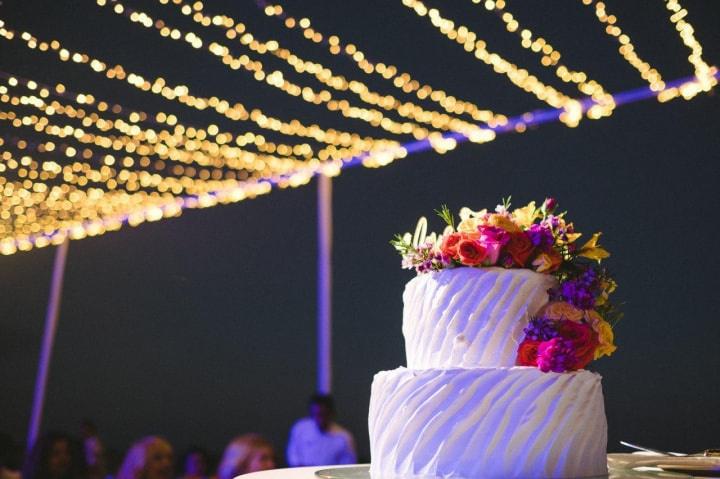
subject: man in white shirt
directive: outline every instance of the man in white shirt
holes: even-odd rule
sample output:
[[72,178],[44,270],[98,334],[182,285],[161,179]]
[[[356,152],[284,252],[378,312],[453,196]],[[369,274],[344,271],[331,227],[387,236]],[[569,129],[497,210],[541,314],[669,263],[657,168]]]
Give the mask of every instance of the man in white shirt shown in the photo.
[[298,420],[292,427],[287,448],[287,462],[290,467],[303,466],[349,464],[356,464],[356,454],[353,436],[347,430],[334,422],[335,412],[334,401],[330,395],[315,394],[311,397],[309,403],[309,416]]

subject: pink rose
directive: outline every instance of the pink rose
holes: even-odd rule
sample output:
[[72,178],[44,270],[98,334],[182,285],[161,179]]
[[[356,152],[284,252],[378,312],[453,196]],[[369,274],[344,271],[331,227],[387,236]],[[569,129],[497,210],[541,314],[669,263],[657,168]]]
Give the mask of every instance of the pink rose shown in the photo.
[[478,231],[480,235],[479,242],[485,247],[488,254],[485,260],[484,264],[489,265],[493,265],[497,264],[502,249],[510,240],[510,236],[508,232],[501,228],[493,226],[479,226]]

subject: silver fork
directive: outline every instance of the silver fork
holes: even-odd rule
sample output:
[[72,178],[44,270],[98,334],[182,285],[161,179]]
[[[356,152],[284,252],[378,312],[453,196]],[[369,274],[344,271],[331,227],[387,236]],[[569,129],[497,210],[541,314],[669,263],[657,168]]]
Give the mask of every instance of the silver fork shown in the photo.
[[688,454],[684,453],[675,452],[669,451],[664,451],[652,448],[637,445],[624,441],[620,441],[621,444],[627,447],[638,450],[666,455],[681,457],[688,456]]
[[629,443],[625,441],[620,441],[621,444],[627,447],[638,450],[672,456],[679,457],[697,456],[712,457],[720,457],[720,448],[712,448],[693,454],[682,453],[669,451],[664,451],[652,448],[637,445]]

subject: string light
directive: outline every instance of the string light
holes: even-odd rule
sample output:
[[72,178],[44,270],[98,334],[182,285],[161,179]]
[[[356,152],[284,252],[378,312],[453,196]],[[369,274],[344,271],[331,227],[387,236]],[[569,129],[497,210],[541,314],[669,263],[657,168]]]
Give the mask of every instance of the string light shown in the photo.
[[[244,70],[253,74],[252,78],[257,81],[279,89],[290,96],[298,98],[315,105],[323,105],[329,111],[338,112],[347,118],[357,119],[396,135],[403,134],[411,134],[417,139],[425,138],[430,134],[429,130],[411,122],[397,122],[386,116],[377,109],[371,109],[354,106],[347,101],[334,99],[331,93],[327,90],[315,91],[311,87],[299,85],[288,80],[281,71],[276,70],[269,72],[264,69],[262,62],[255,60],[247,55],[237,56],[232,55],[228,47],[218,42],[205,43],[198,34],[191,32],[185,33],[176,28],[168,26],[167,22],[161,19],[155,20],[146,13],[141,11],[126,8],[117,0],[110,0],[116,6],[113,11],[128,18],[135,23],[139,23],[148,28],[154,27],[160,35],[172,39],[171,32],[180,32],[179,39],[184,39],[195,48],[201,48],[204,44],[208,45],[206,50],[222,60],[223,65],[232,70]],[[322,83],[331,86],[339,82],[341,87],[343,80],[337,77],[325,79],[326,71],[316,76],[323,79]],[[245,33],[241,39],[248,39],[245,43],[250,45],[252,37],[251,33]],[[466,124],[468,128],[479,129],[474,125]]]
[[[417,80],[409,72],[403,72],[396,66],[387,62],[377,62],[371,61],[363,50],[355,44],[345,42],[338,34],[328,35],[323,33],[313,26],[309,18],[303,17],[298,21],[294,17],[286,15],[284,8],[278,4],[268,4],[263,1],[256,0],[267,16],[282,19],[281,25],[289,31],[298,28],[302,29],[301,38],[315,44],[323,43],[332,55],[343,55],[352,60],[356,67],[362,72],[368,75],[375,75],[386,81],[395,88],[407,94],[414,94],[418,99],[431,101],[441,106],[446,112],[458,115],[465,114],[470,116],[473,120],[486,123],[490,126],[504,125],[507,120],[506,116],[481,108],[473,102],[461,99],[442,90]],[[192,7],[198,6],[197,10],[202,11],[202,2],[196,2]],[[158,0],[163,4],[169,0]]]
[[672,14],[669,19],[675,26],[684,44],[690,49],[691,53],[687,59],[694,68],[694,72],[697,79],[696,81],[688,82],[669,92],[662,96],[661,101],[666,101],[675,96],[676,92],[685,99],[688,100],[700,93],[709,91],[718,84],[716,79],[717,68],[711,67],[702,59],[702,47],[694,35],[694,28],[684,19],[689,12],[682,7],[677,0],[665,0],[666,7]]
[[623,58],[640,73],[642,79],[647,81],[651,89],[659,92],[665,88],[665,84],[660,73],[647,62],[640,58],[636,51],[636,47],[632,42],[630,36],[621,29],[618,25],[617,16],[608,13],[605,3],[601,1],[589,0],[581,0],[584,5],[589,6],[594,4],[596,17],[605,27],[604,31],[610,36],[616,39],[620,45],[618,51]]
[[[216,181],[167,178],[149,171],[150,163],[143,164],[131,155],[116,158],[112,155],[97,155],[89,148],[82,148],[82,159],[105,163],[101,168],[94,168],[89,162],[76,161],[81,154],[80,149],[67,145],[55,145],[51,141],[36,145],[36,150],[60,155],[73,163],[62,166],[55,161],[37,161],[25,152],[19,163],[8,150],[2,152],[9,166],[0,165],[4,179],[14,170],[24,181],[14,182],[0,193],[11,198],[1,206],[4,215],[12,219],[9,223],[1,221],[2,232],[11,234],[0,242],[0,251],[6,254],[54,243],[48,237],[49,232],[65,231],[60,236],[69,235],[74,239],[110,231],[119,220],[118,226],[125,221],[133,225],[179,214],[177,204],[172,202],[167,195],[192,194],[198,198],[182,199],[183,207],[208,207],[221,202],[239,201],[269,191],[269,180],[281,187],[304,185],[318,170],[330,174],[339,174],[342,162],[310,165],[305,169],[293,171],[286,175],[241,182],[233,180]],[[50,123],[47,117],[17,115],[13,110],[3,109],[0,120],[13,121],[13,126],[31,128],[41,124],[43,132],[80,142],[86,138],[85,133],[77,134],[79,130],[68,125],[59,127]],[[41,107],[45,105],[40,98],[29,95],[19,97],[7,94],[8,88],[3,86],[0,90],[0,101],[27,107]],[[379,152],[367,158],[367,166],[384,164],[406,154],[403,150]],[[56,110],[52,114],[66,114],[70,117],[89,118],[78,109],[67,109],[61,105],[50,105]],[[55,201],[39,194],[49,191],[64,191],[68,196],[61,201]],[[124,165],[129,159],[132,165],[149,168],[145,170],[114,169],[110,166],[122,161]],[[61,173],[64,189],[54,189],[46,182],[58,179]],[[25,140],[16,140],[16,148],[27,150],[33,146]],[[21,83],[12,77],[6,82],[13,88]],[[18,200],[31,197],[34,201],[17,204]],[[107,214],[119,216],[120,220],[108,218]],[[88,195],[82,188],[90,188]],[[104,183],[101,187],[91,186]],[[54,233],[53,240],[59,237]],[[95,135],[94,140],[102,135]]]
[[[62,166],[54,161],[42,162],[32,160],[28,154],[23,154],[23,161],[28,163],[17,172],[25,179],[23,184],[13,183],[14,191],[11,198],[23,198],[33,192],[33,198],[43,204],[48,200],[37,193],[53,190],[44,181],[54,181],[61,172],[63,183],[72,187],[70,193],[89,186],[95,192],[89,197],[83,193],[74,194],[57,209],[53,209],[57,203],[52,201],[50,209],[39,210],[34,203],[25,205],[26,210],[3,203],[1,212],[12,211],[13,222],[2,226],[3,233],[12,232],[13,242],[7,238],[0,243],[0,251],[8,253],[51,244],[44,231],[70,231],[73,239],[104,232],[105,216],[109,212],[114,214],[125,206],[131,209],[122,215],[132,224],[165,217],[178,210],[164,195],[161,208],[150,200],[165,192],[174,194],[192,194],[205,199],[187,207],[207,207],[220,202],[237,201],[267,190],[265,183],[229,180],[217,181],[205,179],[196,181],[189,178],[169,178],[144,170],[115,169],[109,166],[130,161],[131,165],[150,168],[149,162],[144,164],[131,156],[97,155],[89,148],[82,148],[82,158],[106,163],[100,168],[93,168],[89,162],[75,161],[81,154],[80,149],[65,145],[55,146],[51,141],[37,145],[37,151],[58,153],[73,163]],[[15,127],[33,128],[44,133],[81,142],[96,143],[98,139],[110,141],[101,135],[88,136],[85,132],[68,125],[60,126],[51,124],[47,117],[35,115],[20,116],[10,109],[3,109],[0,120],[12,121]],[[53,115],[65,115],[71,118],[90,118],[83,111],[57,103],[48,105],[39,97],[31,95],[20,96],[8,95],[8,86],[0,88],[0,101],[25,107],[53,108]],[[338,174],[342,163],[320,164],[316,162],[276,178],[275,182],[279,187],[298,186],[306,183],[317,171],[324,171],[328,174]],[[386,151],[368,157],[367,166],[383,164],[405,155],[404,151]],[[17,163],[9,152],[4,152],[11,168],[1,166],[5,176]],[[122,188],[129,195],[141,195],[131,201],[124,195],[114,194]],[[6,81],[10,88],[16,87],[22,83],[11,77]],[[15,145],[24,149],[31,147],[26,140],[17,140]],[[102,182],[104,189],[90,186]],[[72,206],[73,215],[64,212]],[[147,193],[147,188],[156,189],[155,193]],[[114,128],[106,124],[99,129]],[[97,127],[97,122],[103,118],[98,117],[93,124]],[[31,88],[36,82],[27,81]],[[116,195],[99,194],[103,191]],[[205,170],[210,177],[212,170]],[[6,188],[3,193],[9,195]]]
[[427,17],[435,28],[450,40],[462,45],[465,51],[474,55],[474,57],[492,67],[496,73],[504,75],[516,86],[552,106],[564,110],[560,121],[571,127],[577,126],[582,118],[582,109],[578,101],[567,96],[550,86],[546,85],[525,69],[520,68],[496,53],[491,52],[486,48],[487,44],[484,40],[479,40],[477,34],[463,24],[455,29],[455,22],[442,16],[437,8],[428,9],[421,0],[402,0],[402,4],[411,9],[420,17]]
[[[222,144],[207,141],[204,130],[186,129],[177,125],[173,133],[167,130],[142,129],[139,125],[119,120],[109,120],[95,113],[90,113],[56,101],[47,104],[41,98],[31,95],[21,97],[2,95],[0,101],[16,105],[21,104],[33,107],[49,115],[63,115],[69,118],[81,119],[83,129],[63,128],[45,126],[44,131],[48,134],[55,134],[52,130],[78,132],[77,141],[125,151],[142,155],[155,155],[164,160],[168,159],[175,162],[196,163],[204,167],[211,166],[217,168],[225,167],[237,170],[255,170],[273,173],[283,173],[302,167],[308,163],[295,159],[256,154],[227,144],[232,138],[218,138]],[[115,130],[123,134],[117,137],[109,137],[87,133],[84,129],[92,127],[104,132]],[[317,163],[317,160],[310,160],[309,164]],[[182,131],[187,134],[178,134]],[[217,132],[211,128],[211,132]]]
[[605,3],[601,1],[591,0],[582,0],[583,5],[594,5],[596,18],[606,26],[605,32],[616,39],[621,45],[618,50],[622,57],[640,73],[642,78],[648,82],[652,90],[660,92],[657,97],[660,102],[666,102],[680,96],[688,100],[702,92],[707,92],[718,84],[715,75],[717,69],[708,65],[702,58],[702,47],[695,37],[693,27],[684,19],[688,12],[681,6],[677,0],[665,0],[665,6],[671,13],[670,20],[678,32],[683,42],[691,51],[688,60],[694,68],[696,79],[676,87],[667,88],[659,72],[648,63],[640,58],[636,52],[636,48],[631,41],[630,37],[617,25],[617,16],[608,13]]
[[[186,15],[192,14],[193,21],[206,28],[219,27],[225,32],[226,37],[237,40],[240,44],[261,55],[271,55],[283,61],[299,73],[307,73],[323,84],[337,91],[353,93],[365,103],[395,112],[400,116],[443,130],[461,132],[473,140],[478,139],[485,141],[487,136],[478,126],[448,115],[425,109],[411,102],[402,102],[393,96],[372,91],[364,82],[356,80],[348,81],[345,77],[337,75],[328,67],[320,63],[307,61],[287,48],[283,48],[277,40],[261,41],[252,33],[244,23],[226,15],[216,15],[212,17],[203,14],[203,6],[201,2],[195,2],[192,9],[189,4],[181,2],[172,2]],[[400,130],[389,130],[393,133],[412,133],[417,140],[429,136],[429,131],[407,122]],[[216,43],[214,54],[222,56],[224,64],[230,67],[237,59],[229,55],[227,47]],[[333,105],[332,110],[339,108],[345,117],[351,117],[352,107],[346,102],[337,102],[331,99],[327,105]],[[155,21],[155,27],[159,29],[168,28],[163,21]],[[170,3],[165,0],[157,0],[164,4]],[[312,103],[318,103],[311,98],[307,100]],[[260,63],[250,60],[248,64]],[[319,32],[312,34],[322,37]],[[125,8],[125,16],[130,11]]]
[[[296,120],[286,123],[274,118],[265,116],[261,110],[256,109],[245,115],[259,126],[285,134],[308,137],[321,142],[330,143],[328,147],[318,152],[317,157],[322,161],[343,159],[370,152],[369,158],[385,157],[385,151],[398,151],[398,142],[394,140],[375,139],[333,129],[324,130],[316,125],[305,126]],[[106,79],[127,80],[133,87],[173,100],[202,111],[208,107],[231,119],[240,120],[247,119],[237,117],[238,111],[247,112],[242,104],[238,103],[231,107],[228,101],[215,97],[207,98],[191,96],[186,86],[169,87],[161,76],[151,82],[136,74],[127,72],[121,64],[109,69],[105,63],[84,54],[76,53],[72,54],[56,40],[49,44],[52,50],[57,50],[61,60],[66,61],[71,57],[81,64],[88,64],[99,73],[105,72]],[[21,36],[27,47],[33,49],[43,44],[28,32],[23,32]],[[5,28],[0,19],[0,36],[7,39],[13,39],[16,33]],[[335,145],[342,145],[338,149]],[[283,145],[287,148],[293,146]],[[168,119],[173,117],[168,114]]]
[[[133,227],[141,223],[179,215],[183,208],[205,208],[221,203],[235,202],[270,192],[270,180],[282,187],[296,187],[306,183],[313,176],[310,172],[258,182],[243,182],[227,181],[212,190],[190,197],[180,198],[168,193],[141,190],[130,192],[121,189],[107,190],[88,186],[95,171],[79,162],[63,167],[53,161],[38,161],[25,152],[20,158],[5,148],[0,148],[0,165],[4,174],[0,178],[0,221],[0,253],[9,254],[60,242],[67,236],[74,240],[119,228],[125,221]],[[43,172],[63,173],[63,185],[49,185],[52,174],[40,179],[28,179],[39,168],[43,168]],[[10,170],[14,170],[19,180],[9,181],[7,177]],[[0,147],[5,143],[0,138]]]
[[[203,151],[220,150],[233,143],[240,147],[253,146],[260,152],[289,157],[295,159],[294,155],[314,162],[313,150],[309,144],[305,143],[292,145],[278,144],[269,141],[263,135],[250,132],[234,134],[226,131],[222,133],[216,125],[192,126],[182,122],[174,115],[161,112],[154,114],[149,114],[140,110],[132,110],[116,103],[110,104],[97,98],[91,94],[74,92],[63,84],[52,86],[33,80],[25,79],[15,75],[0,71],[0,77],[13,83],[12,88],[18,85],[23,85],[30,89],[28,85],[33,84],[39,91],[40,96],[44,98],[51,96],[59,98],[63,98],[78,104],[95,107],[98,112],[111,112],[117,115],[123,114],[127,121],[137,124],[142,123],[150,124],[154,127],[167,125],[173,127],[173,137],[176,141],[181,142],[179,138],[202,139]],[[341,151],[332,147],[319,151],[321,160],[342,158]],[[161,130],[157,135],[163,135]],[[187,136],[185,132],[193,133]],[[215,142],[209,139],[215,137]],[[82,98],[82,102],[77,101]]]
[[[110,68],[107,63],[83,53],[70,51],[62,46],[59,41],[46,42],[40,41],[29,32],[23,32],[20,37],[27,47],[43,52],[56,51],[62,61],[70,61],[88,66],[97,73],[103,73],[106,78],[126,82],[136,88],[201,111],[210,109],[225,117],[235,121],[251,121],[261,128],[270,130],[287,135],[304,137],[335,146],[350,147],[356,151],[367,151],[377,147],[386,148],[388,144],[370,137],[362,137],[358,134],[332,129],[324,129],[315,124],[307,126],[296,120],[288,122],[267,115],[260,109],[247,110],[243,104],[238,102],[232,104],[228,100],[213,96],[209,98],[192,95],[188,87],[184,85],[170,86],[163,77],[156,77],[152,82],[138,74],[126,70],[120,63]],[[4,22],[0,27],[0,36],[8,40],[15,39],[15,33],[4,27]],[[38,45],[49,45],[49,49],[44,50]]]
[[[541,65],[548,68],[553,68],[556,76],[567,83],[571,82],[575,84],[580,92],[592,98],[596,103],[587,111],[587,116],[592,119],[597,119],[611,115],[615,105],[612,95],[608,94],[602,85],[595,80],[589,78],[585,72],[572,70],[560,62],[562,55],[551,43],[541,36],[534,37],[533,32],[528,28],[524,28],[513,14],[507,10],[505,0],[486,2],[484,4],[486,9],[496,11],[501,20],[505,23],[508,32],[514,33],[521,38],[521,46],[541,56]],[[474,4],[480,2],[473,0]]]
[[[264,14],[283,19],[286,29],[301,28],[306,41],[329,44],[330,54],[349,56],[364,73],[380,75],[402,91],[436,102],[453,115],[467,114],[490,125],[487,129],[370,90],[363,82],[347,81],[322,64],[305,61],[275,41],[260,42],[240,23],[225,15],[206,16],[201,2],[187,4],[180,0],[171,1],[202,27],[224,27],[226,39],[235,39],[259,55],[271,54],[285,61],[299,73],[307,72],[332,89],[355,94],[366,103],[451,133],[442,134],[407,122],[395,122],[385,117],[374,117],[393,132],[410,133],[423,140],[401,146],[397,141],[364,137],[352,133],[268,117],[259,109],[249,111],[240,103],[231,104],[228,100],[193,96],[185,85],[169,86],[161,76],[151,82],[117,64],[111,68],[99,59],[64,48],[59,41],[40,41],[28,32],[16,33],[0,21],[0,36],[6,40],[20,39],[28,49],[57,54],[61,61],[85,65],[109,79],[123,80],[140,89],[200,110],[210,109],[236,121],[251,121],[260,128],[292,136],[304,136],[327,146],[315,152],[310,144],[276,144],[253,132],[222,133],[217,125],[189,126],[168,112],[148,113],[98,99],[91,92],[74,92],[61,82],[54,86],[0,72],[0,105],[0,122],[32,136],[0,136],[0,253],[9,254],[115,230],[122,227],[179,215],[184,208],[201,208],[238,201],[268,193],[275,186],[282,188],[304,185],[316,174],[337,175],[345,167],[361,164],[368,167],[381,167],[410,153],[431,148],[440,153],[452,150],[469,137],[468,125],[493,139],[496,132],[525,131],[528,126],[558,119],[574,127],[587,109],[590,118],[608,115],[614,106],[648,96],[646,92],[626,92],[612,96],[583,72],[573,71],[560,63],[561,54],[543,38],[520,25],[503,0],[485,0],[485,8],[497,11],[509,31],[519,35],[523,47],[541,55],[541,65],[555,69],[556,76],[575,85],[591,98],[574,101],[486,48],[486,43],[465,26],[458,26],[418,0],[402,0],[420,16],[427,16],[438,30],[517,85],[558,109],[531,113],[508,119],[420,83],[391,65],[371,63],[355,45],[343,43],[337,35],[327,37],[312,27],[309,19],[288,17],[279,5],[265,5]],[[702,48],[686,18],[688,12],[675,0],[665,0],[670,19],[690,52],[689,59],[697,78],[665,83],[658,72],[634,55],[634,47],[601,2],[595,4],[596,16],[626,49],[620,52],[631,64],[636,63],[661,102],[681,96],[688,99],[717,85],[718,71],[702,60]],[[183,32],[112,0],[113,11],[175,40],[181,39],[195,49],[203,48],[205,42],[194,32]],[[248,70],[265,82],[268,75],[259,61],[247,57]],[[213,48],[229,67],[238,58],[229,56],[229,48],[216,42]],[[324,104],[311,95],[323,95],[312,90],[302,97],[313,104]],[[288,82],[283,88],[301,87]],[[590,6],[594,0],[581,0]],[[101,7],[108,0],[97,0]],[[246,150],[247,145],[260,153]]]

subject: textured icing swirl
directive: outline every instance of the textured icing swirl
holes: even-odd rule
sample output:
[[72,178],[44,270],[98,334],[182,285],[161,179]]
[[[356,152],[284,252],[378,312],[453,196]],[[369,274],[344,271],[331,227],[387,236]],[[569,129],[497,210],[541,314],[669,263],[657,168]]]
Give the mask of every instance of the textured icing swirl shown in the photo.
[[473,268],[462,267],[419,275],[407,283],[403,296],[403,324],[408,368],[415,369],[461,367],[513,366],[523,330],[532,315],[548,301],[547,290],[557,284],[555,278],[549,275],[537,273],[527,269]]
[[373,380],[369,417],[369,426],[373,477],[527,478],[534,477],[561,478],[607,475],[606,458],[607,428],[599,374],[586,371],[567,373],[543,373],[534,368],[513,367],[509,368],[442,369],[416,371],[403,368],[378,373]]

